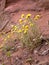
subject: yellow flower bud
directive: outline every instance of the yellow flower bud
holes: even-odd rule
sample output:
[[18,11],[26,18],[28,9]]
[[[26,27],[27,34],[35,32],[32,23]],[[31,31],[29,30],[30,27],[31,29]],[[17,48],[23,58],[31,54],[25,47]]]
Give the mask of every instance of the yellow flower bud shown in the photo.
[[35,24],[31,23],[30,22],[30,26],[33,26]]
[[38,20],[40,17],[40,15],[36,15],[34,18],[34,20]]
[[20,18],[19,23],[22,24],[23,20],[21,19]]
[[25,28],[26,30],[28,27],[28,25],[26,25]]
[[27,30],[24,30],[24,34],[27,33]]
[[29,27],[28,26],[27,24],[24,28],[24,33],[27,33]]
[[22,13],[21,18],[24,18],[24,14],[23,15]]
[[20,33],[22,32],[22,31],[21,29],[16,32]]
[[16,25],[12,27],[14,28],[11,29],[11,32],[15,32],[16,31],[18,27]]
[[26,17],[27,20],[31,15],[32,14],[27,14]]
[[16,25],[14,28],[15,32],[16,31],[18,27]]

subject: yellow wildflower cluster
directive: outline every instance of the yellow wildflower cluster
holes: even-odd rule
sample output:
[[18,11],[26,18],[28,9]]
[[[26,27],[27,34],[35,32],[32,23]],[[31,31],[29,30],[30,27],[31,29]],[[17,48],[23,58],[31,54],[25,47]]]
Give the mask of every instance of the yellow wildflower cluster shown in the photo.
[[11,36],[9,33],[4,39],[4,41],[7,41]]
[[22,13],[20,20],[19,18],[19,23],[22,24],[24,22],[26,22],[26,19],[30,18],[31,14],[27,14],[26,16],[23,14]]
[[11,33],[7,35],[4,39],[4,41],[7,41],[11,36],[11,34],[17,31],[17,26],[15,25],[11,25],[12,29],[11,28]]
[[28,33],[27,32],[29,28],[29,26],[27,25],[23,27],[24,31],[24,33]]
[[16,32],[21,33],[23,31],[20,29]]
[[24,25],[26,26],[22,25],[22,29],[20,29],[16,32],[20,33],[24,32],[22,33],[27,33],[29,27],[27,26],[29,25]]
[[[19,33],[24,32],[22,33],[27,33],[27,32],[29,28],[29,26],[34,26],[32,25],[34,24],[30,22],[30,24],[29,21],[26,19],[30,18],[31,14],[27,14],[26,17],[23,13],[21,16],[21,19],[19,19],[19,23],[22,24],[21,27],[23,29],[19,29],[18,32]],[[29,23],[29,25],[27,24]]]
[[[26,19],[28,19],[31,15],[32,14],[27,14],[26,16],[23,14],[22,13],[20,20],[19,18],[19,23],[22,24],[17,27],[21,26],[20,27],[17,31],[19,33],[24,32],[22,33],[26,33],[27,32],[29,27],[26,23],[28,23]],[[34,25],[30,23],[30,26]],[[15,27],[14,26],[14,28],[15,28]]]
[[11,31],[12,32],[16,32],[18,27],[15,25],[13,25]]
[[[27,14],[26,17],[26,19],[30,17],[31,15],[32,14]],[[22,13],[21,18],[24,18],[26,16],[23,14]]]
[[21,19],[19,19],[19,23],[22,24],[23,22],[23,20]]
[[[29,20],[28,22],[28,18],[30,18],[31,14],[27,14],[26,16],[23,14],[22,13],[20,20],[19,18],[19,23],[21,23],[17,25],[19,26],[15,25],[11,25],[12,29],[11,27],[11,33],[17,32],[18,33],[24,33],[24,34],[28,32],[29,29],[30,31],[30,27],[34,26],[33,22]],[[36,15],[34,18],[34,20],[38,20],[40,17],[40,15]],[[5,39],[3,40],[5,41],[11,37],[11,35],[7,35]],[[28,25],[28,23],[29,23],[29,24]],[[21,24],[22,25],[20,25],[20,24]],[[1,36],[1,35],[0,34],[0,36]]]

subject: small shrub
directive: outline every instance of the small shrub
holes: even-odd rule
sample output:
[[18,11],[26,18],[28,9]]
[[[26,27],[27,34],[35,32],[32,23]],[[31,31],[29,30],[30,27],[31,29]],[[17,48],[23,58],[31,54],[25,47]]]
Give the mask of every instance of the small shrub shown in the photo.
[[20,19],[19,20],[19,21],[16,26],[12,26],[13,28],[12,27],[12,32],[16,32],[17,38],[18,39],[19,39],[21,43],[22,41],[23,46],[28,48],[32,50],[33,49],[37,46],[38,46],[41,40],[40,38],[41,34],[37,25],[35,21],[39,19],[40,17],[40,15],[36,15],[32,21],[31,14],[27,14],[26,16],[23,14],[22,14]]
[[[21,18],[19,20],[16,25],[11,25],[11,31],[10,34],[7,34],[6,37],[4,39],[5,42],[9,42],[7,43],[8,44],[8,43],[13,43],[11,45],[13,44],[15,45],[13,41],[14,38],[15,38],[18,40],[22,43],[23,47],[27,47],[29,49],[33,50],[35,47],[37,47],[40,43],[41,42],[41,38],[40,38],[41,37],[41,32],[39,31],[39,27],[37,26],[37,24],[36,24],[36,20],[38,20],[40,18],[40,15],[36,15],[33,19],[31,18],[31,14],[28,14],[26,16],[24,14],[21,15]],[[8,49],[10,49],[10,47],[7,47]],[[8,40],[10,40],[8,41]],[[13,36],[13,37],[12,37]],[[9,41],[10,41],[10,42]],[[11,41],[12,41],[12,42]],[[12,46],[13,47],[13,46]]]

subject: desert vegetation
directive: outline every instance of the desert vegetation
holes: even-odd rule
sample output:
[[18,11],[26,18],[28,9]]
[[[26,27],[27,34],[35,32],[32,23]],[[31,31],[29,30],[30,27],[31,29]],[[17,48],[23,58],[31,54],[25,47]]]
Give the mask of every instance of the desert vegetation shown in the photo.
[[0,0],[0,65],[49,65],[49,0],[42,0],[44,1],[40,0],[24,0],[26,1],[22,0],[14,0],[16,1],[10,0]]

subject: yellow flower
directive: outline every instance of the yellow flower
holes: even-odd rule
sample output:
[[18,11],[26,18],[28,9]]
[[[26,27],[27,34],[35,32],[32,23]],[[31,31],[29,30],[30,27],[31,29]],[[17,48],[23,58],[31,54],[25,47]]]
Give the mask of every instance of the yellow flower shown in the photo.
[[28,25],[27,26],[26,24],[25,29],[28,29]]
[[34,24],[30,22],[30,26],[33,26]]
[[27,24],[24,28],[24,33],[27,33],[29,27],[28,26]]
[[27,33],[27,30],[24,30],[24,34]]
[[23,20],[21,19],[19,19],[19,23],[22,24]]
[[21,29],[16,32],[20,33],[22,32],[22,31]]
[[34,20],[38,20],[40,17],[40,15],[36,15],[34,18]]
[[24,18],[25,15],[23,14],[22,13],[21,18]]
[[27,25],[23,25],[22,28],[22,30],[27,29],[28,31],[29,26]]
[[28,31],[28,29],[24,29],[24,33],[27,33]]
[[32,14],[27,14],[26,17],[27,20],[31,15]]
[[18,27],[16,25],[12,27],[14,28],[11,29],[11,32],[15,32],[16,31]]
[[10,38],[10,35],[8,35],[7,38]]
[[14,30],[17,30],[18,27],[16,26],[14,26]]

